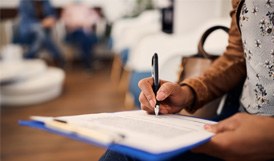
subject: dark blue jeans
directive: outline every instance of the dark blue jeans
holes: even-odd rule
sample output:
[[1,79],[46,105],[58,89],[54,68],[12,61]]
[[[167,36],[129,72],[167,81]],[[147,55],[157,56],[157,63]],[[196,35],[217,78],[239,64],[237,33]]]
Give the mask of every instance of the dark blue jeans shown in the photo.
[[[194,153],[190,152],[187,152],[169,159],[169,161],[221,161],[223,160],[213,157],[203,154]],[[124,154],[109,150],[108,149],[102,157],[101,157],[99,161],[142,161],[135,158],[128,156]]]
[[94,55],[92,51],[92,50],[94,46],[97,42],[98,41],[96,35],[93,33],[88,33],[81,29],[76,30],[71,32],[68,32],[65,39],[66,42],[76,46],[80,50],[82,61],[83,61],[86,68],[90,68],[92,67],[93,55]]
[[51,37],[51,34],[49,29],[45,29],[40,26],[42,25],[40,25],[36,24],[38,25],[33,25],[28,35],[24,35],[24,37],[26,37],[31,41],[25,42],[27,43],[21,42],[23,44],[27,44],[29,48],[27,52],[24,55],[25,58],[33,58],[37,57],[38,53],[41,49],[47,49],[52,56],[56,61],[62,65],[64,64],[64,59],[61,52],[55,44]]

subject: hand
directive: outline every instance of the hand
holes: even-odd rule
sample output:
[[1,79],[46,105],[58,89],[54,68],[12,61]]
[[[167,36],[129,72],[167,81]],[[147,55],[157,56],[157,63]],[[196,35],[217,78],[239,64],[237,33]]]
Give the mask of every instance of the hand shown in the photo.
[[54,26],[56,21],[54,17],[48,17],[42,20],[42,26],[45,28],[50,28]]
[[160,83],[160,87],[156,95],[155,97],[155,95],[152,88],[153,82],[153,78],[145,78],[140,81],[138,85],[141,90],[140,97],[139,95],[139,100],[141,104],[141,108],[149,113],[154,113],[154,108],[156,103],[156,99],[161,102],[160,103],[160,111],[158,111],[162,114],[175,113],[180,112],[183,108],[188,106],[192,103],[193,99],[193,94],[191,90],[188,86],[181,86],[175,83],[165,81],[161,80]]
[[274,159],[274,127],[273,129],[274,122],[274,118],[263,116],[258,116],[246,114],[237,114],[229,118],[214,125],[206,125],[205,128],[209,131],[216,133],[216,134],[211,140],[211,141],[193,150],[194,152],[198,152],[203,153],[217,157],[227,160],[267,160]]

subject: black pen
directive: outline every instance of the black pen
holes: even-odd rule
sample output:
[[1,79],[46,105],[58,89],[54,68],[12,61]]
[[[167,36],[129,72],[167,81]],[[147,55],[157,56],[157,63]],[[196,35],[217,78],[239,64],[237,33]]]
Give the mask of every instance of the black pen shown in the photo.
[[[157,53],[155,53],[152,58],[152,69],[153,85],[153,90],[155,94],[155,97],[160,86],[159,73],[158,57]],[[154,108],[155,115],[158,116],[160,108],[159,100],[158,102],[156,99],[156,104]]]

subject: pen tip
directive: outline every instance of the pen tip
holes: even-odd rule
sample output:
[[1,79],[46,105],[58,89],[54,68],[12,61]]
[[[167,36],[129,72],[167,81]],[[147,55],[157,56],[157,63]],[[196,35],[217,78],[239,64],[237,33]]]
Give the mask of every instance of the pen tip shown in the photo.
[[159,107],[160,109],[159,105],[156,105],[154,111],[156,116],[160,115],[159,114],[159,109],[160,111]]

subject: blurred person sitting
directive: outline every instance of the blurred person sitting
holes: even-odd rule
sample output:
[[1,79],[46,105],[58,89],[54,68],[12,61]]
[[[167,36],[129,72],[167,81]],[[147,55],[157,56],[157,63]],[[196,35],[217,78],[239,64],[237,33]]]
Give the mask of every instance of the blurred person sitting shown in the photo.
[[19,22],[18,29],[19,30],[15,31],[14,42],[15,43],[23,44],[28,46],[28,50],[23,56],[28,59],[37,57],[38,53],[41,49],[46,48],[59,65],[63,67],[65,62],[61,52],[55,44],[51,36],[51,30],[54,26],[56,21],[55,12],[49,0],[21,0],[19,7]]
[[92,52],[93,46],[97,43],[98,39],[95,32],[96,28],[96,24],[100,19],[99,14],[93,9],[81,2],[82,1],[77,0],[70,4],[65,7],[62,13],[61,19],[63,22],[65,26],[67,33],[66,31],[65,41],[74,45],[78,48],[80,49],[80,51],[81,57],[87,71],[91,71],[93,66],[92,62],[94,53]]

